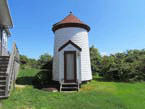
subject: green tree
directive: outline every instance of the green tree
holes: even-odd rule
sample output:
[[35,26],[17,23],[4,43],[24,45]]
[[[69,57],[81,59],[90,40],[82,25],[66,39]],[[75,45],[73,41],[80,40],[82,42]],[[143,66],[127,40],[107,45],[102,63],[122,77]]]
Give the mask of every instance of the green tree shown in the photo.
[[37,66],[38,64],[36,59],[32,58],[28,58],[28,65],[33,68],[39,68]]
[[45,53],[41,55],[38,60],[38,65],[41,66],[45,65],[47,63],[52,60],[52,56],[50,54],[46,53]]
[[90,54],[91,64],[91,68],[94,75],[96,72],[100,72],[101,58],[101,56],[97,48],[93,47],[95,46],[93,44],[90,48]]
[[27,64],[28,60],[28,57],[24,55],[20,55],[20,63],[23,64]]

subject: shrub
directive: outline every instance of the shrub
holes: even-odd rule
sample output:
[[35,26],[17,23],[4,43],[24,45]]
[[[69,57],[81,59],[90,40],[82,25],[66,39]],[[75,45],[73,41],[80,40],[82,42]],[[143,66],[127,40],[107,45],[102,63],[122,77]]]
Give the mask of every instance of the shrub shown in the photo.
[[50,83],[52,80],[52,72],[50,71],[40,71],[34,78],[33,82],[32,82],[34,86],[35,87],[40,89],[44,87],[45,85]]

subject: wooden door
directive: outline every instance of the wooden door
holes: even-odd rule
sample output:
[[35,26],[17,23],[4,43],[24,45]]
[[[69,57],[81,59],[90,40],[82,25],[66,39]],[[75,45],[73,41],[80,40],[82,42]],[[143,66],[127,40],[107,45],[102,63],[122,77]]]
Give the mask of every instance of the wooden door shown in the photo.
[[64,54],[64,82],[76,82],[76,72],[77,74],[76,69],[76,51],[65,51]]

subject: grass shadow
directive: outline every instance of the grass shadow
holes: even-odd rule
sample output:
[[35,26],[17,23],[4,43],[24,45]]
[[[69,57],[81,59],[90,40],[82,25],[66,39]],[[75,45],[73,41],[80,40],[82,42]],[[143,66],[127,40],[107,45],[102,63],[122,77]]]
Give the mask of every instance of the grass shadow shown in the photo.
[[52,71],[45,69],[41,69],[41,71],[40,71],[34,76],[30,76],[18,77],[16,81],[16,84],[23,85],[33,85],[35,89],[36,88],[40,89],[45,88],[54,88],[59,89],[59,82],[53,81],[52,78]]
[[94,78],[92,79],[100,82],[127,82],[125,81],[121,81],[116,79],[116,80],[111,79],[107,79],[103,77],[101,78]]
[[37,76],[36,74],[33,81],[33,86],[36,88],[40,89],[45,88],[54,88],[59,89],[59,82],[53,81],[52,78],[52,72],[47,70],[44,70],[40,71],[38,74],[37,72]]
[[103,76],[99,74],[95,74],[94,76],[93,74],[93,80],[104,82],[108,82]]
[[101,82],[121,82],[119,78],[116,77],[115,79],[108,77],[104,77],[103,75],[97,74],[95,75],[93,75],[93,80],[95,80]]
[[32,76],[28,76],[24,77],[18,77],[16,81],[16,84],[27,85],[34,85],[32,83],[34,79],[34,77]]
[[116,82],[121,83],[121,82],[124,83],[135,83],[135,81],[124,81],[120,79],[120,78],[116,76],[115,78],[114,76],[115,79],[105,77],[98,75],[93,75],[93,80],[101,82],[114,82],[118,83]]
[[94,78],[92,79],[98,81],[103,82],[109,82],[103,78]]

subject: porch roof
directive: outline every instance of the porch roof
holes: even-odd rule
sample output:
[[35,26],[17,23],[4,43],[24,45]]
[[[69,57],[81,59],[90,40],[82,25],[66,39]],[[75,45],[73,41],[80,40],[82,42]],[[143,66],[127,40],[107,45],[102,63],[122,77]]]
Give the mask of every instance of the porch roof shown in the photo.
[[81,51],[83,49],[81,48],[73,42],[70,40],[67,42],[58,49],[58,51],[60,51],[64,48],[69,44],[71,44],[76,48]]
[[0,26],[6,28],[12,28],[13,26],[12,20],[10,14],[9,8],[8,5],[7,0],[0,0]]

